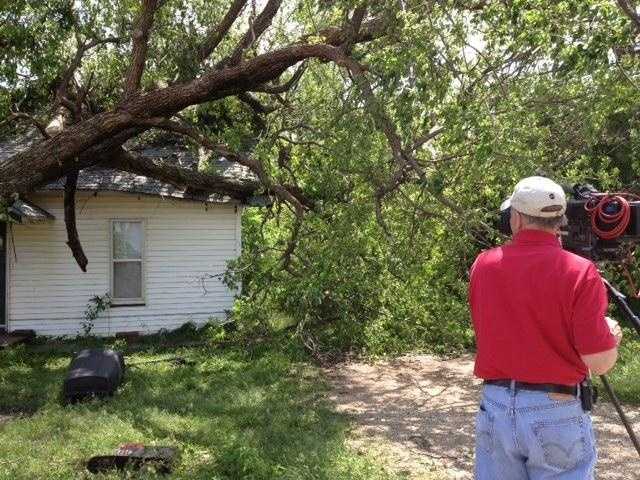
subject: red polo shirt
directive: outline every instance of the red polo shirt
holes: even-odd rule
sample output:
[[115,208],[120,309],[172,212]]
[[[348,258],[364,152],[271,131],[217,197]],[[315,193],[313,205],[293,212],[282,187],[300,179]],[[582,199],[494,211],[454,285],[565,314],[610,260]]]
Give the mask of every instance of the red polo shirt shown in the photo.
[[576,384],[586,376],[588,370],[579,355],[598,353],[613,348],[616,342],[604,318],[607,307],[607,294],[599,273],[592,262],[562,249],[556,237],[552,234],[537,230],[522,230],[507,244],[481,253],[472,266],[469,293],[472,318],[476,335],[477,353],[474,374],[482,379],[511,379],[533,383]]

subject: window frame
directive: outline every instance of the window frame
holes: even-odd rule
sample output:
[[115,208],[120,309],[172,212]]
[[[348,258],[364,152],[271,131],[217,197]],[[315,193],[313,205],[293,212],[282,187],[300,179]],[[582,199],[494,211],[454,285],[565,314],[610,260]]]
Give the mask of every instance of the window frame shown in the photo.
[[[146,306],[146,223],[145,219],[139,218],[112,218],[109,222],[109,240],[110,262],[109,271],[110,269],[110,284],[111,306]],[[119,222],[122,223],[141,223],[142,234],[141,259],[121,259],[119,260],[114,258],[114,224]],[[115,278],[114,266],[116,262],[126,263],[127,262],[140,262],[141,266],[141,298],[116,298],[114,294],[115,290],[114,286]]]

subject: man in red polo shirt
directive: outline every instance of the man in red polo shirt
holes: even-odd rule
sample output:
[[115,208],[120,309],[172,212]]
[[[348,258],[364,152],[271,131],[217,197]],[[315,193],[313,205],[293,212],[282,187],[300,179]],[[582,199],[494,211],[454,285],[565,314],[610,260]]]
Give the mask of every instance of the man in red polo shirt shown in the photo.
[[471,269],[469,298],[477,346],[474,374],[484,380],[482,399],[476,422],[476,478],[480,480],[559,479],[592,479],[596,461],[595,442],[590,415],[581,408],[578,385],[591,374],[603,374],[615,364],[621,332],[616,322],[606,318],[607,294],[596,266],[590,261],[562,249],[559,239],[559,228],[564,218],[566,199],[561,187],[545,177],[528,177],[519,182],[503,208],[510,207],[510,223],[513,234],[512,242],[479,254]]

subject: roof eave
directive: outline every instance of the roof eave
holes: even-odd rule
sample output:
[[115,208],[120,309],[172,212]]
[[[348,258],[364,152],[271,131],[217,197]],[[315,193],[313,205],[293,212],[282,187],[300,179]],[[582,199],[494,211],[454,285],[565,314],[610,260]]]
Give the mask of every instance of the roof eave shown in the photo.
[[29,224],[42,223],[48,221],[54,220],[56,217],[49,212],[31,202],[22,199],[18,199],[7,209],[7,215],[4,215],[4,221],[14,221],[23,224]]

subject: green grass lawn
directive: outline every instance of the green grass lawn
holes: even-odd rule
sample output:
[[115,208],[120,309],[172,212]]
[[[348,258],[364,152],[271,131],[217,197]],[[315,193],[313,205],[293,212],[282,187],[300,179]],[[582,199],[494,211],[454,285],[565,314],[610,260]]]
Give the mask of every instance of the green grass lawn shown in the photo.
[[[83,462],[93,455],[110,454],[120,443],[139,442],[154,445],[173,445],[179,448],[181,457],[176,470],[169,478],[200,479],[400,479],[386,471],[376,458],[351,451],[345,443],[349,426],[346,419],[331,411],[325,399],[326,386],[303,354],[292,347],[267,344],[246,348],[231,346],[220,348],[209,346],[174,348],[151,347],[125,358],[129,364],[176,355],[181,355],[197,363],[193,366],[177,366],[166,362],[128,367],[125,382],[114,399],[69,406],[60,405],[60,390],[73,350],[81,345],[69,343],[50,347],[44,346],[20,347],[0,351],[0,414],[19,413],[19,417],[0,425],[0,479],[124,478],[120,475],[94,476],[85,471]],[[146,473],[125,478],[155,478],[154,473]]]
[[[619,349],[619,357],[615,367],[611,370],[607,376],[614,391],[621,401],[627,403],[640,405],[640,338],[634,330],[625,327],[623,340]],[[600,392],[605,395],[604,388],[600,385]]]
[[[126,355],[128,366],[125,381],[113,399],[62,407],[60,400],[61,386],[73,352],[88,346],[109,346],[109,341],[68,342],[52,345],[21,346],[0,351],[0,415],[17,415],[14,419],[0,425],[0,479],[157,478],[152,474],[94,476],[84,470],[84,462],[93,455],[110,454],[120,443],[141,442],[152,445],[173,445],[179,448],[181,456],[174,474],[163,478],[188,479],[345,479],[397,480],[403,477],[388,472],[380,455],[355,452],[347,446],[349,427],[348,419],[333,412],[326,400],[327,387],[305,354],[286,341],[264,343],[246,347],[239,343],[221,347],[206,332],[179,337],[152,337],[145,339],[138,352]],[[609,377],[616,392],[625,403],[640,404],[640,339],[628,329],[620,351],[620,360]],[[133,366],[133,363],[178,356],[194,361],[195,365],[176,365],[168,362]],[[206,345],[193,347],[174,347],[175,342],[183,340],[209,341]]]

